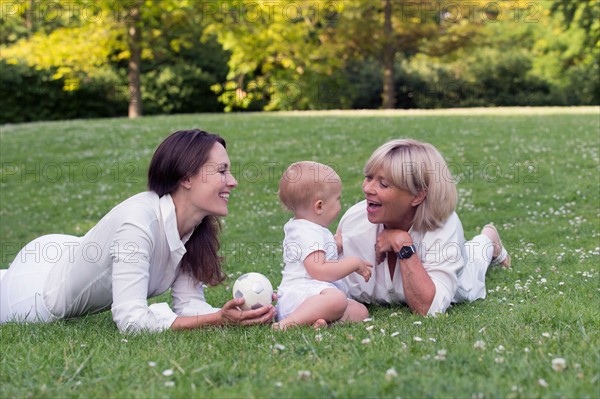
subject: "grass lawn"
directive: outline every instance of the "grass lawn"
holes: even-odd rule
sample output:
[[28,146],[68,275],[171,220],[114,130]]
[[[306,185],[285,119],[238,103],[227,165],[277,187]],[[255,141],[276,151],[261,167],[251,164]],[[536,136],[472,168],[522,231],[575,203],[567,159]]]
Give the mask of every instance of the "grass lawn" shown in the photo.
[[[0,142],[0,268],[6,268],[23,244],[47,232],[82,235],[118,202],[145,189],[146,170],[154,149],[162,139],[175,130],[197,127],[223,135],[228,141],[229,155],[239,184],[229,203],[230,215],[223,220],[222,252],[227,258],[226,271],[231,278],[222,286],[207,289],[207,300],[217,307],[231,297],[231,285],[237,275],[250,271],[263,272],[276,286],[280,283],[282,227],[290,216],[279,205],[276,193],[280,173],[293,161],[311,159],[336,167],[344,183],[343,210],[361,199],[362,167],[373,150],[388,139],[407,136],[434,143],[445,156],[459,181],[459,213],[468,239],[490,220],[497,225],[514,261],[511,270],[489,270],[487,299],[452,307],[445,316],[430,318],[417,317],[406,308],[370,307],[371,320],[356,325],[342,325],[319,331],[301,327],[281,334],[266,327],[214,329],[129,336],[119,334],[108,313],[45,325],[0,325],[0,397],[299,397],[596,398],[600,396],[600,284],[598,263],[600,256],[600,108],[515,109],[420,112],[356,112],[219,114],[148,117],[133,121],[125,119],[86,120],[1,126]],[[565,360],[565,369],[552,362],[559,357]],[[150,301],[169,301],[168,293]]]

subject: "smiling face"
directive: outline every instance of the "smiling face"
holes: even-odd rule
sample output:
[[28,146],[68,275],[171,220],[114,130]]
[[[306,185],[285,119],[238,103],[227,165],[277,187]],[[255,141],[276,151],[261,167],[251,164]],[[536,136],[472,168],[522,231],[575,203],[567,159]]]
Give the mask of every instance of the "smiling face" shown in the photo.
[[187,179],[181,184],[189,190],[188,197],[191,205],[194,209],[195,213],[199,213],[202,217],[210,215],[215,216],[226,216],[228,213],[228,203],[231,190],[236,187],[238,183],[231,173],[230,167],[230,163],[226,149],[219,143],[215,143],[210,152],[207,162],[203,164],[198,172]]
[[421,196],[412,194],[408,191],[393,186],[390,179],[386,174],[383,168],[378,168],[371,174],[366,175],[362,186],[367,202],[367,217],[370,222],[376,224],[383,224],[387,228],[402,229],[408,231],[412,225],[417,207],[422,201]]

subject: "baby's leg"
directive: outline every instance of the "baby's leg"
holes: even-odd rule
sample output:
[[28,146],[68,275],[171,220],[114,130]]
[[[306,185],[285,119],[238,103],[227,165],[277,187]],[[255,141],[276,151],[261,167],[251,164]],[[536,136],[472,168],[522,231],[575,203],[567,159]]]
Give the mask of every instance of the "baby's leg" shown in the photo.
[[304,300],[296,310],[274,325],[274,328],[284,330],[288,327],[296,325],[311,325],[318,320],[322,319],[328,322],[332,322],[342,318],[348,305],[348,300],[343,292],[334,288],[323,289],[319,295],[315,295]]
[[365,305],[354,300],[348,298],[348,304],[346,309],[343,315],[339,321],[360,322],[369,317],[368,310]]

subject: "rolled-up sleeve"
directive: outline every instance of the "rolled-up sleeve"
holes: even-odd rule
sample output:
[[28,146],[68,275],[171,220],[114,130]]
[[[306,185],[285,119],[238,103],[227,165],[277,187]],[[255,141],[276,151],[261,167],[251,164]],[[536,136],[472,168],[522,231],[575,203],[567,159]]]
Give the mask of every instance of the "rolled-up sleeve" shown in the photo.
[[206,302],[204,294],[204,284],[201,282],[196,282],[189,274],[184,272],[179,269],[178,275],[172,287],[173,308],[176,314],[180,316],[197,316],[216,312],[220,310],[220,308],[215,308]]
[[433,316],[439,313],[444,313],[451,304],[458,287],[458,275],[464,266],[466,261],[464,250],[464,236],[462,226],[456,214],[452,214],[441,230],[425,234],[419,249],[421,260],[425,269],[428,273],[436,288],[436,294],[428,311],[428,315]]
[[169,328],[176,318],[176,314],[165,304],[157,304],[149,306],[147,300],[150,275],[150,255],[153,250],[154,242],[152,237],[157,236],[146,228],[142,228],[134,224],[124,223],[116,232],[111,249],[111,255],[113,260],[112,281],[112,290],[113,294],[112,313],[114,321],[121,332],[136,332],[144,330],[158,332]]

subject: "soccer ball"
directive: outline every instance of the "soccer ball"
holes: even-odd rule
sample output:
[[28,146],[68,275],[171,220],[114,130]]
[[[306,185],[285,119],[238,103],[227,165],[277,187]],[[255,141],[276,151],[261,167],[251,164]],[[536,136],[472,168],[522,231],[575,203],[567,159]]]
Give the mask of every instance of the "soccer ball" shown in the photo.
[[251,272],[242,275],[236,280],[233,286],[233,298],[245,298],[245,303],[239,307],[243,310],[257,309],[272,303],[273,289],[271,283],[264,275],[255,272]]

